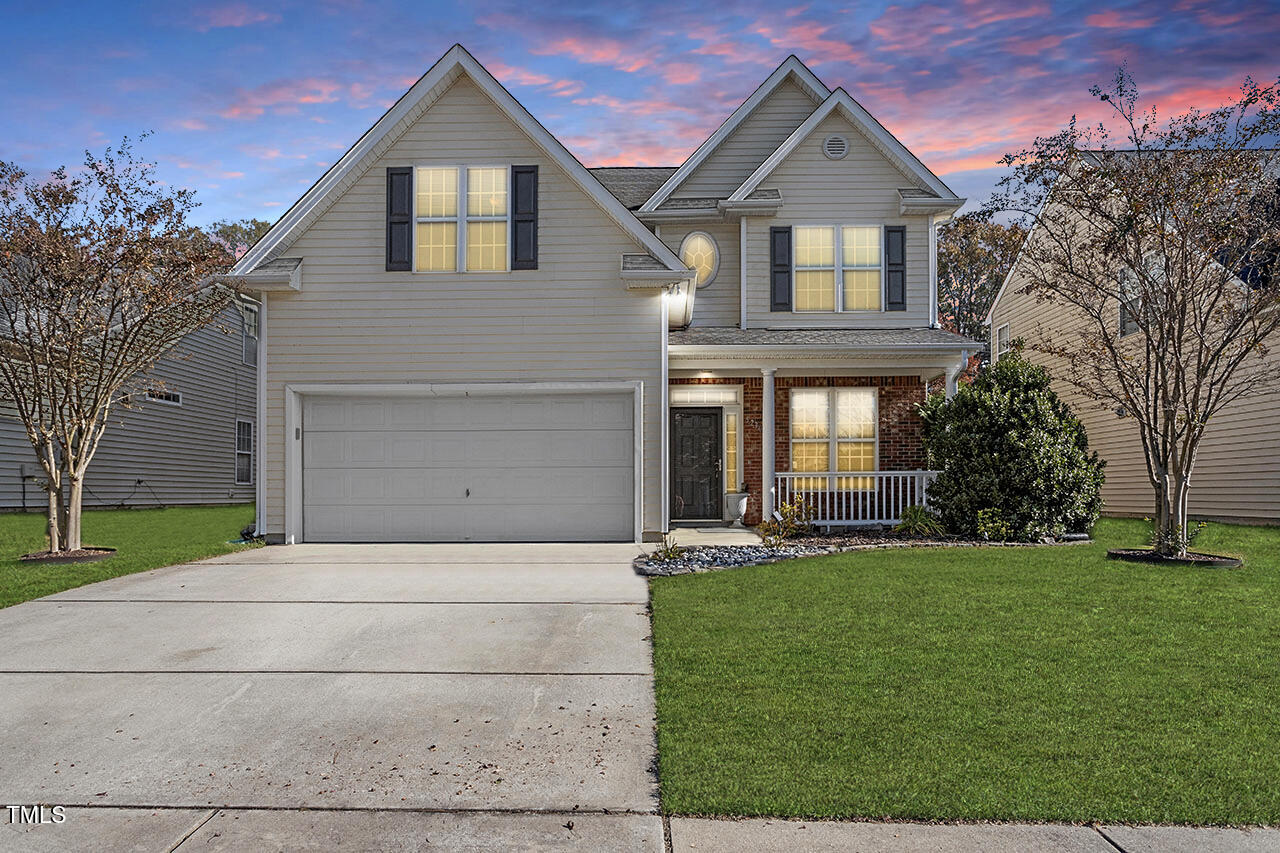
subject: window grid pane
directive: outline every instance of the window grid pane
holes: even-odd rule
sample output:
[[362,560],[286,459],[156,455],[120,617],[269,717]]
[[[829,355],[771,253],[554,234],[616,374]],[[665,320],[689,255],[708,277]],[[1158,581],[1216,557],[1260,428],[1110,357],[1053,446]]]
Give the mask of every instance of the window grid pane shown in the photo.
[[842,247],[843,263],[844,267],[879,268],[881,261],[880,237],[881,231],[879,227],[843,227],[842,232]]
[[795,263],[797,268],[829,267],[833,268],[835,264],[834,237],[834,227],[814,227],[795,227]]
[[505,216],[507,212],[507,171],[501,168],[469,168],[467,175],[467,216]]
[[829,396],[827,390],[807,390],[793,389],[791,393],[791,438],[796,439],[827,439],[829,435]]
[[688,267],[696,271],[696,286],[700,287],[707,283],[716,270],[717,260],[717,248],[711,239],[705,234],[698,233],[689,236],[684,243],[680,260]]
[[848,270],[843,273],[844,295],[844,310],[880,310],[880,274],[878,270],[871,271],[863,270]]
[[467,270],[501,271],[506,269],[507,224],[505,220],[497,222],[469,222],[467,226]]
[[798,271],[796,272],[795,297],[795,310],[800,311],[835,311],[835,297],[834,292],[835,276],[834,271]]
[[417,224],[417,262],[416,267],[418,271],[455,271],[457,266],[457,222],[428,222]]
[[453,217],[457,215],[458,173],[457,168],[418,168],[417,173],[417,217]]

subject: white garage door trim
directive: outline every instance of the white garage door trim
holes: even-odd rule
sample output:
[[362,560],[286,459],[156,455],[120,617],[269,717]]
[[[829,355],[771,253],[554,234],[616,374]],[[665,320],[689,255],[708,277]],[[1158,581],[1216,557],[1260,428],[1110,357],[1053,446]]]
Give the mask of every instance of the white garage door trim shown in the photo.
[[634,541],[641,542],[643,522],[643,382],[639,380],[588,382],[463,383],[353,384],[308,383],[304,384],[287,384],[284,389],[285,421],[285,519],[284,542],[290,544],[303,541],[302,432],[303,397],[324,396],[339,397],[409,397],[496,396],[581,393],[630,392],[633,396],[634,488]]

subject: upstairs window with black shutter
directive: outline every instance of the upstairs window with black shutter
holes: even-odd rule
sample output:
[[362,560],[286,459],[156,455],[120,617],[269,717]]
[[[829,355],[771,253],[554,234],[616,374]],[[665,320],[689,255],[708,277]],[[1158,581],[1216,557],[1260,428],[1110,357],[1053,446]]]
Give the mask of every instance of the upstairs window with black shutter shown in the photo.
[[412,231],[413,181],[411,167],[387,167],[386,172],[386,250],[385,269],[389,271],[409,271],[412,267]]
[[538,165],[512,166],[511,172],[512,194],[512,227],[511,270],[532,270],[538,268]]

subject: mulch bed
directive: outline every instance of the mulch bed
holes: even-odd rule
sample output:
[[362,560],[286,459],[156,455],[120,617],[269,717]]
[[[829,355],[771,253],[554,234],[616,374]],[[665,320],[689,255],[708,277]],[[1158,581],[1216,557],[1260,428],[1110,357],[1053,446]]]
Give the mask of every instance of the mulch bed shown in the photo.
[[35,552],[21,556],[19,560],[23,562],[37,562],[49,564],[62,564],[94,562],[111,556],[117,552],[112,548],[98,548],[90,546],[74,550],[53,552],[49,551]]
[[1148,549],[1109,549],[1106,556],[1110,559],[1173,566],[1189,566],[1207,568],[1234,568],[1242,566],[1243,562],[1240,558],[1192,552],[1188,552],[1187,556],[1178,558],[1161,556]]
[[763,545],[729,545],[688,547],[675,560],[655,561],[643,554],[633,561],[634,570],[641,576],[670,576],[773,563],[794,558],[864,550],[921,547],[1032,547],[1046,545],[1067,545],[1088,543],[1093,541],[1084,535],[1072,535],[1061,540],[1036,543],[994,542],[947,537],[937,538],[918,538],[888,530],[880,531],[871,530],[812,535],[788,540],[782,545],[773,548]]

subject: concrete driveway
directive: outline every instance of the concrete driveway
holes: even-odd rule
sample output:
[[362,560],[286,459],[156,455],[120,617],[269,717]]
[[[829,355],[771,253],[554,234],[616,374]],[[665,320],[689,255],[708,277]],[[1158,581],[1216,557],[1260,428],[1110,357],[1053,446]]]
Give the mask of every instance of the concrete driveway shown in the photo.
[[262,549],[107,581],[0,611],[0,796],[6,804],[39,803],[69,805],[63,823],[26,827],[0,821],[0,848],[150,850],[417,848],[429,843],[455,849],[475,847],[662,849],[656,796],[652,684],[645,583],[630,571],[634,545],[305,545]]

